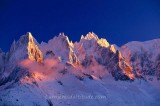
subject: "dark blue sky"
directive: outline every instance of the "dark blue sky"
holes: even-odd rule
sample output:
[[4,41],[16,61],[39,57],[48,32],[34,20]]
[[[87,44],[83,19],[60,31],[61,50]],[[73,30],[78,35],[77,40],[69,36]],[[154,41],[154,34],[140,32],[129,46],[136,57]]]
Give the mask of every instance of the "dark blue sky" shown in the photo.
[[156,38],[160,37],[160,0],[0,0],[0,47],[5,51],[7,51],[14,39],[18,39],[22,35],[29,31],[33,34],[36,39],[40,42],[43,41],[47,41],[52,38],[60,32],[64,32],[65,34],[69,36],[70,40],[75,41],[79,41],[81,35],[84,34],[84,35],[90,31],[94,32],[101,37],[105,38],[111,43],[115,43],[120,46],[130,41],[135,40],[142,41]]

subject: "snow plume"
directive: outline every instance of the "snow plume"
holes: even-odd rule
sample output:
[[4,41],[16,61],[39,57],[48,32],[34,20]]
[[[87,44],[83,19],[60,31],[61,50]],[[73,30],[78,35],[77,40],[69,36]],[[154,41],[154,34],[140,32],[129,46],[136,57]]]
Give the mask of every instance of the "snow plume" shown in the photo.
[[37,78],[42,79],[48,79],[53,78],[57,76],[59,70],[63,70],[64,69],[64,65],[59,62],[58,60],[50,59],[45,59],[43,63],[37,63],[36,61],[32,61],[28,59],[27,59],[25,60],[24,60],[20,62],[20,66],[22,66],[24,68],[28,69],[29,72],[32,73],[33,76],[37,79]]

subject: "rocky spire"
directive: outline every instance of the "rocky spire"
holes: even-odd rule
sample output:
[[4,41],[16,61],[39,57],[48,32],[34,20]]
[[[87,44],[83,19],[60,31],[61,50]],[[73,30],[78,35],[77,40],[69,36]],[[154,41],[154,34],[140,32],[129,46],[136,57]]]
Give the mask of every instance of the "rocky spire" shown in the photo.
[[99,39],[97,35],[95,33],[91,32],[90,32],[85,36],[82,35],[80,41],[80,43],[85,43],[86,41],[88,45],[88,43],[93,43],[90,45],[94,46],[95,45],[99,45],[99,46],[107,48],[110,44],[108,43],[106,39],[103,38]]
[[39,48],[38,45],[37,41],[34,38],[30,32],[26,32],[28,33],[26,35],[22,35],[18,41],[14,41],[12,44],[9,54],[9,58],[11,62],[14,61],[19,61],[23,59],[27,59],[27,58],[31,60],[34,60],[38,62],[42,62],[43,61],[43,57],[42,53]]
[[28,48],[28,58],[31,60],[36,60],[38,62],[43,62],[43,57],[42,53],[36,44],[35,45],[34,39],[31,33],[29,31],[27,34],[29,40],[27,50]]
[[99,39],[97,35],[95,33],[91,32],[90,32],[84,37],[82,34],[81,39],[89,40],[93,39],[98,40]]

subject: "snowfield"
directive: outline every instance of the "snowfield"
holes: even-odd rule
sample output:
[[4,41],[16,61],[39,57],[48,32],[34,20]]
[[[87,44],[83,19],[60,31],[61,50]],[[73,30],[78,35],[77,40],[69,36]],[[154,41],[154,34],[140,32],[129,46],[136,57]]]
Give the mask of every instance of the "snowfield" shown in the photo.
[[76,78],[75,76],[71,75],[65,75],[62,79],[61,75],[59,78],[46,81],[40,80],[42,81],[38,81],[38,86],[34,84],[14,84],[11,86],[4,89],[1,89],[0,94],[0,102],[1,106],[83,106],[118,106],[116,105],[125,106],[159,106],[160,104],[159,99],[160,101],[160,82],[156,80],[152,81],[137,80],[133,82],[125,81],[115,81],[111,76],[107,76],[103,79],[102,80],[98,79],[90,79],[86,76],[82,81]]

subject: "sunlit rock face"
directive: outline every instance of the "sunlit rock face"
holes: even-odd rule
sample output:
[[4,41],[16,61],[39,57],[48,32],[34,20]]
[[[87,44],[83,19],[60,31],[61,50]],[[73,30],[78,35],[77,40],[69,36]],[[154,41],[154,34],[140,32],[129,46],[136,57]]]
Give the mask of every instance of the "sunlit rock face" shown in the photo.
[[[118,57],[117,61],[118,59],[118,67],[121,71],[122,69],[123,74],[128,77],[128,78],[133,80],[134,79],[134,75],[132,71],[132,67],[127,63],[125,59],[120,52],[121,51],[117,51],[116,54],[117,59]],[[123,78],[122,77],[122,79],[123,79]],[[124,78],[124,80],[125,80],[125,79]]]
[[79,43],[83,44],[85,49],[93,49],[99,46],[102,47],[103,47],[107,48],[109,45],[109,44],[106,39],[101,38],[100,40],[96,34],[92,32],[93,33],[90,32],[85,36],[82,35]]
[[12,44],[9,54],[9,60],[11,61],[15,60],[19,61],[24,59],[28,59],[38,61],[36,62],[41,62],[43,61],[43,57],[42,53],[39,48],[37,44],[38,44],[36,40],[35,40],[30,32],[29,32],[25,35],[21,36],[21,38],[16,42],[15,40]]
[[30,34],[32,33],[27,33],[28,38],[29,36],[28,48],[27,46],[28,52],[28,57],[30,60],[34,60],[40,63],[44,62],[43,61],[43,57],[42,53],[38,47],[35,43],[32,35]]
[[111,45],[107,48],[103,48],[100,50],[98,59],[97,59],[99,64],[102,64],[107,70],[108,71],[109,71],[116,80],[130,80],[128,79],[134,80],[134,75],[132,71],[132,67],[126,62],[125,58],[121,55],[120,51],[116,50],[117,49],[113,46],[115,45]]

